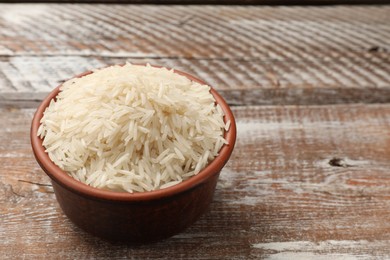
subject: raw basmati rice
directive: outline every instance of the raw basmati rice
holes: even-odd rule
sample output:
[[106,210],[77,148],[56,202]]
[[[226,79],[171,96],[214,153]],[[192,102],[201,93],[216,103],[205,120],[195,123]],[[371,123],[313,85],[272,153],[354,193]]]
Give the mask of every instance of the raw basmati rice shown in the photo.
[[75,179],[97,188],[116,191],[141,192],[165,188],[175,185],[199,173],[209,162],[215,158],[223,145],[227,143],[223,137],[224,131],[229,129],[230,122],[224,123],[222,109],[216,104],[208,86],[193,82],[187,78],[164,68],[127,64],[123,66],[114,66],[98,70],[91,74],[65,82],[62,86],[56,100],[51,102],[44,113],[38,133],[49,156],[53,162]]

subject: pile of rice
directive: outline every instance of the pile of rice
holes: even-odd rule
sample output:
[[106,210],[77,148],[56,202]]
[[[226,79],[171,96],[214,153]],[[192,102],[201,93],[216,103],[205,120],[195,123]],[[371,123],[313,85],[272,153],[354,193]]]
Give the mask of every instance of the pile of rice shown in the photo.
[[38,133],[49,156],[54,163],[75,179],[94,187],[115,191],[142,192],[166,188],[179,183],[200,172],[217,155],[223,144],[227,143],[223,136],[224,130],[228,130],[230,122],[224,122],[222,110],[210,93],[210,87],[191,81],[187,78],[164,68],[126,64],[125,66],[114,66],[102,69],[81,78],[71,79],[63,84],[56,100],[52,100],[44,113]]

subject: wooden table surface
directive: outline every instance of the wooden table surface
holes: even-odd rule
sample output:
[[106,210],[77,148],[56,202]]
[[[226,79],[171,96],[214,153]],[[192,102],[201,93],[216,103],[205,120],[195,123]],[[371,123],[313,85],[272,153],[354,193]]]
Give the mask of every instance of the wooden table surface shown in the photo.
[[[390,6],[324,6],[320,7],[214,6],[79,4],[0,4],[0,259],[90,259],[94,258],[177,259],[390,259]],[[221,173],[214,200],[208,212],[197,222],[183,233],[161,242],[145,245],[113,244],[88,235],[73,225],[59,209],[49,180],[33,158],[29,140],[29,129],[34,110],[45,95],[61,82],[86,70],[127,61],[163,65],[186,71],[204,79],[221,93],[232,107],[237,120],[238,136],[236,147],[231,159]]]

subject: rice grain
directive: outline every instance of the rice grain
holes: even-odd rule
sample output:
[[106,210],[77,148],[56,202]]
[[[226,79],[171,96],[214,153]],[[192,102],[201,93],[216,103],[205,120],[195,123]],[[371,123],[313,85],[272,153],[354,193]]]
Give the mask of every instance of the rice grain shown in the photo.
[[223,136],[230,126],[230,120],[226,124],[223,119],[223,111],[219,105],[215,105],[215,100],[211,94],[209,86],[197,83],[168,69],[128,64],[122,66],[114,66],[98,70],[91,74],[64,82],[56,99],[51,101],[44,113],[37,133],[43,140],[43,144],[51,160],[75,179],[97,188],[116,191],[141,192],[167,188],[177,184],[197,174],[215,158],[223,145],[227,143]]

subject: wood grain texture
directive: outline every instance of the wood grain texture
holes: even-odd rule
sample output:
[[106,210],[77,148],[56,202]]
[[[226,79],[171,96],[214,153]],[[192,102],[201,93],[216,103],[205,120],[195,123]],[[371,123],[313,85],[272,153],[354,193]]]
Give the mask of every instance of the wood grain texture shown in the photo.
[[[111,4],[176,4],[184,5],[191,4],[210,5],[208,4],[217,5],[319,5],[342,4],[389,4],[390,2],[389,0],[23,0],[23,2],[28,3],[78,3],[90,3],[94,4],[98,3]],[[2,3],[14,3],[16,0],[1,0]]]
[[230,104],[240,105],[305,104],[383,103],[390,102],[390,6],[269,7],[249,6],[170,6],[132,5],[0,4],[0,106],[36,106],[43,96],[61,82],[86,70],[127,61],[142,63],[148,62],[177,68],[197,75],[222,92]]
[[[98,258],[177,259],[387,259],[390,255],[390,6],[269,7],[265,6],[185,6],[58,4],[0,4],[0,259],[93,259]],[[204,79],[217,89],[233,107],[238,126],[237,145],[231,159],[221,174],[214,201],[208,213],[186,231],[169,239],[155,244],[134,246],[114,244],[94,238],[72,225],[58,207],[49,181],[33,158],[28,135],[34,109],[20,109],[16,107],[35,107],[49,91],[65,80],[83,71],[125,61],[159,64],[187,71]]]
[[1,129],[0,158],[0,254],[5,258],[49,259],[114,258],[211,259],[300,259],[304,258],[327,259],[383,259],[390,256],[390,105],[372,105],[235,107],[233,111],[237,119],[238,133],[237,145],[230,161],[221,174],[214,201],[208,213],[186,231],[168,240],[150,245],[130,246],[105,242],[90,236],[72,225],[63,215],[58,207],[48,179],[34,160],[30,147],[28,135],[29,127],[34,110],[28,109],[0,109]]

